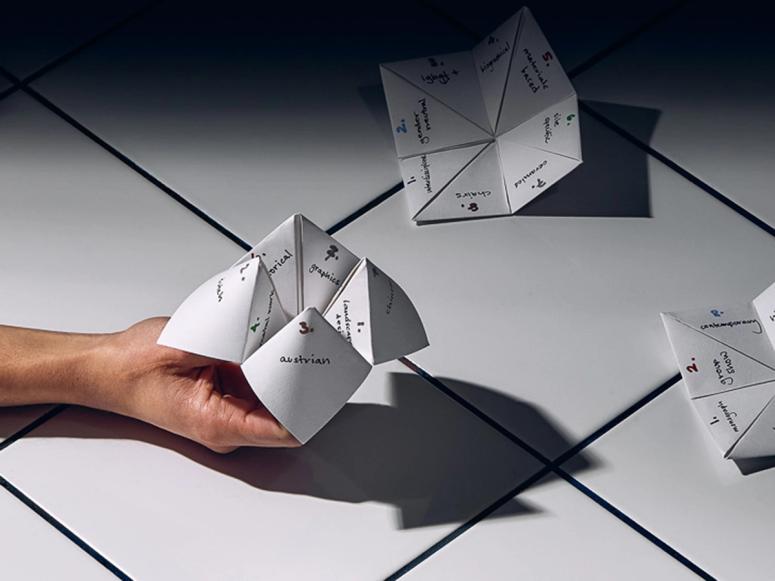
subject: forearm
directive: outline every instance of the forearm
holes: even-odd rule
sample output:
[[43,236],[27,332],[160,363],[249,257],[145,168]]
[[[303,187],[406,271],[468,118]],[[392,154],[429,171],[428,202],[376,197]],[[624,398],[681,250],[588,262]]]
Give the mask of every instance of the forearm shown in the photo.
[[61,333],[4,326],[0,326],[0,406],[46,403],[85,403],[99,373],[99,359],[98,354],[108,335],[98,335]]

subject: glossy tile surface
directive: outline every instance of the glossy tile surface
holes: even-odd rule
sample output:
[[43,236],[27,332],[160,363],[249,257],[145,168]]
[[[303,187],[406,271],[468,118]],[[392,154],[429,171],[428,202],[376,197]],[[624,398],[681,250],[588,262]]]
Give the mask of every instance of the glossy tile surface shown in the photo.
[[[599,111],[680,165],[771,225],[775,227],[775,198],[772,185],[775,174],[771,161],[775,155],[773,102],[775,55],[771,40],[771,9],[757,2],[742,2],[735,5],[715,2],[689,2],[679,11],[580,77],[576,84],[581,96]],[[638,122],[626,109],[611,104],[657,109],[662,115],[652,136],[643,135]]]
[[[595,121],[582,114],[582,132],[586,163],[516,217],[416,227],[410,222],[402,195],[396,196],[340,232],[339,240],[369,257],[402,285],[423,315],[431,346],[412,358],[432,374],[481,385],[491,390],[488,398],[458,393],[549,456],[557,455],[675,374],[675,364],[658,315],[662,311],[753,296],[770,283],[775,264],[775,240],[655,160],[651,159]],[[642,215],[638,218],[594,218],[589,215]],[[648,122],[651,112],[640,112]]]
[[583,482],[718,579],[771,579],[775,560],[770,549],[771,525],[775,516],[775,474],[770,463],[762,462],[740,465],[746,474],[732,461],[723,459],[705,426],[701,424],[689,402],[682,381],[602,438],[589,449],[599,462],[599,469],[579,476]]
[[693,573],[596,505],[566,482],[555,478],[539,482],[536,486],[519,495],[519,500],[525,507],[525,516],[520,519],[502,519],[497,512],[412,571],[406,578],[420,580],[517,579],[546,580],[564,579],[587,580],[612,579],[648,580],[657,579],[688,580],[697,578]]
[[[130,575],[137,578],[172,579],[252,578],[259,567],[262,576],[274,579],[357,579],[385,577],[538,469],[538,463],[439,391],[395,362],[376,368],[345,409],[306,446],[297,450],[244,449],[222,457],[187,441],[130,420],[73,407],[0,453],[0,471]],[[520,501],[512,502],[503,518],[518,520],[524,516]]]
[[244,239],[255,242],[290,214],[300,211],[325,229],[401,181],[378,68],[380,62],[451,50],[467,45],[467,39],[424,7],[408,1],[395,4],[376,17],[355,3],[283,3],[258,6],[243,2],[222,2],[215,11],[210,4],[168,1],[36,83],[35,87],[102,137]]
[[0,65],[8,69],[15,75],[21,78],[29,75],[97,35],[110,28],[144,5],[140,0],[113,0],[106,2],[91,0],[75,0],[71,2],[48,2],[44,0],[34,0],[27,2],[3,3],[3,33],[0,37]]
[[439,11],[468,29],[477,40],[492,32],[524,5],[530,8],[547,38],[566,70],[570,71],[632,32],[667,8],[671,3],[666,0],[644,3],[622,3],[606,0],[595,0],[587,2],[574,2],[555,0],[549,2],[517,3],[506,0],[491,0],[475,3],[458,0],[436,0],[432,3]]
[[116,579],[108,570],[51,526],[4,489],[0,489],[0,540],[3,548],[0,560],[0,577],[7,579],[23,579],[33,581],[61,578],[64,573],[70,578],[86,581]]

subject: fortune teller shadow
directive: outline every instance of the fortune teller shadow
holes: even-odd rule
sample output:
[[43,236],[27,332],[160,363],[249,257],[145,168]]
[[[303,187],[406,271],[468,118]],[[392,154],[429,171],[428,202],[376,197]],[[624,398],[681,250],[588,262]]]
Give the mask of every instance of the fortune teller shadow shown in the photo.
[[[396,507],[398,528],[405,529],[466,521],[540,467],[515,446],[513,458],[504,458],[504,447],[498,447],[498,454],[487,448],[494,440],[482,436],[489,428],[467,412],[429,383],[413,373],[389,374],[391,404],[350,403],[304,447],[295,450],[244,448],[227,455],[218,455],[194,443],[137,421],[111,414],[76,407],[70,408],[30,433],[27,437],[59,437],[93,439],[130,439],[169,449],[213,470],[263,490],[302,495],[346,503],[379,502]],[[508,415],[509,422],[535,429],[542,442],[553,446],[569,445],[563,435],[532,406],[483,387],[453,380],[444,380],[446,385],[461,395],[495,403]],[[514,498],[497,512],[499,518],[535,513],[541,509]],[[593,463],[580,456],[570,470],[588,469]]]

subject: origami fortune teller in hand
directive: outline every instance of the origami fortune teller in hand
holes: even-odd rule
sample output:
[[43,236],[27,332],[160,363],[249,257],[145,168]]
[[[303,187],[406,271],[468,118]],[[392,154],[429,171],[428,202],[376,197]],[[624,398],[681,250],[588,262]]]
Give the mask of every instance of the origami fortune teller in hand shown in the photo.
[[581,163],[581,153],[576,92],[528,8],[523,8],[479,44],[469,51],[383,64],[381,70],[398,156],[412,219],[419,222],[510,214],[521,208]]
[[183,302],[166,325],[158,340],[159,344],[214,358],[239,363],[249,384],[268,411],[301,443],[305,443],[337,413],[366,378],[372,365],[398,358],[427,346],[428,342],[422,323],[413,305],[398,284],[365,258],[360,259],[302,215],[295,215],[288,219],[231,267],[207,280]]

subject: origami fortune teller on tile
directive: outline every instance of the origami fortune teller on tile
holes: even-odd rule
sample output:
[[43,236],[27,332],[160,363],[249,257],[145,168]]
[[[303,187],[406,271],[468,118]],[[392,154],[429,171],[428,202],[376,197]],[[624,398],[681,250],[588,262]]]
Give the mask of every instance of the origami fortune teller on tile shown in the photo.
[[523,8],[470,51],[382,64],[381,71],[399,162],[412,219],[418,222],[481,217],[514,213],[582,163],[576,93],[554,53],[529,10]]
[[159,344],[206,356],[239,363],[250,386],[272,415],[301,443],[305,443],[338,412],[366,378],[372,365],[401,357],[427,346],[428,342],[422,323],[412,303],[398,284],[365,258],[360,259],[307,219],[297,214],[288,219],[231,267],[207,280],[182,303],[168,322],[158,340]]
[[676,312],[662,313],[662,318],[690,398],[701,420],[709,430],[725,458],[738,460],[775,455],[775,283],[749,303]]

